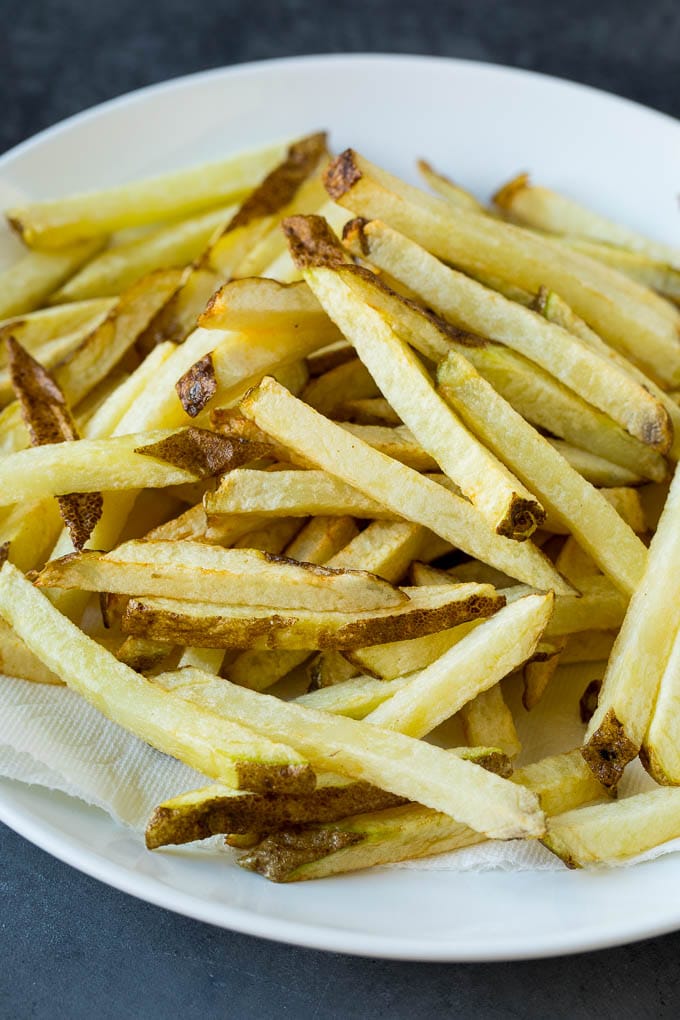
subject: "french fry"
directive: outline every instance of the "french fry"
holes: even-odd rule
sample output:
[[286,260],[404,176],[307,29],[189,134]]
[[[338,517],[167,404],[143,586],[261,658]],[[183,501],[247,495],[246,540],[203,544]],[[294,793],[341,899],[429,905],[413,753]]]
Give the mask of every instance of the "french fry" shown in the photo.
[[293,256],[310,287],[331,318],[350,341],[389,402],[420,443],[486,518],[497,533],[518,540],[526,539],[544,519],[543,509],[531,495],[475,438],[437,395],[422,365],[410,349],[394,332],[380,314],[361,301],[334,270],[338,258],[333,249],[336,242],[325,222],[313,217],[296,217],[285,220],[283,225],[289,239]]
[[307,664],[306,673],[309,678],[309,684],[308,691],[312,691],[341,683],[351,678],[356,677],[359,672],[342,653],[335,651],[326,651],[317,653]]
[[506,606],[484,625],[476,628],[371,713],[367,718],[368,722],[416,737],[424,736],[483,691],[487,690],[531,657],[552,612],[553,595],[528,595]]
[[[616,486],[597,489],[621,518],[635,534],[642,535],[649,530],[639,494],[637,490],[629,487],[621,487]],[[548,514],[542,528],[554,535],[567,535],[570,531],[566,524],[557,519],[554,515]]]
[[116,296],[136,282],[140,277],[154,270],[185,266],[198,257],[216,232],[224,227],[236,210],[235,206],[223,206],[188,219],[162,227],[137,239],[112,246],[93,259],[51,296],[51,303],[79,301],[100,297]]
[[490,615],[503,605],[503,599],[488,586],[463,585],[454,587],[405,589],[409,601],[396,607],[351,612],[292,609],[279,613],[263,607],[200,603],[159,598],[131,599],[123,621],[123,630],[129,633],[182,644],[209,647],[270,649],[354,648],[388,641],[397,634],[414,637]]
[[338,405],[333,412],[338,421],[370,426],[395,427],[402,427],[402,420],[385,398],[379,397],[375,398],[363,398],[349,399]]
[[233,549],[257,550],[264,553],[280,556],[286,547],[300,531],[301,521],[295,518],[283,518],[274,522],[268,521],[265,526],[247,533],[232,543]]
[[516,757],[522,749],[512,715],[505,702],[500,684],[496,684],[479,694],[460,708],[459,715],[467,743],[472,746],[481,746],[487,743],[486,738],[493,736],[493,743],[511,758]]
[[490,215],[491,213],[470,193],[455,183],[448,177],[438,172],[425,160],[419,159],[416,164],[421,175],[432,190],[440,197],[456,207],[467,209],[477,213]]
[[294,699],[296,704],[355,719],[362,719],[388,699],[410,681],[410,677],[400,677],[390,681],[370,676],[356,676],[337,683],[310,691]]
[[51,294],[81,266],[100,250],[102,241],[86,241],[60,251],[50,252],[30,251],[0,274],[0,317],[5,318],[32,311],[41,306]]
[[242,196],[252,188],[253,181],[266,175],[285,153],[285,146],[281,144],[130,184],[121,185],[102,191],[34,203],[10,210],[8,217],[11,224],[30,246],[53,248],[126,228],[191,215],[211,206],[222,205]]
[[186,647],[183,651],[178,662],[178,670],[187,667],[198,668],[205,672],[218,675],[223,666],[226,652],[222,649],[211,649],[191,647]]
[[161,667],[173,650],[174,645],[141,637],[127,637],[116,652],[116,659],[137,672],[145,674]]
[[680,270],[680,249],[651,240],[586,208],[572,199],[544,187],[532,185],[528,174],[522,174],[505,184],[494,196],[493,201],[505,213],[520,223],[551,233],[587,238],[642,254]]
[[574,538],[569,536],[563,545],[555,561],[561,573],[578,588],[582,584],[586,585],[600,572],[592,559],[579,545]]
[[[680,511],[680,473],[676,472],[658,528],[651,542],[645,571],[638,588],[631,600],[609,661],[597,710],[590,722],[585,737],[583,752],[585,759],[598,778],[607,786],[616,786],[626,764],[637,756],[653,714],[657,718],[649,744],[653,749],[660,722],[664,717],[655,708],[665,670],[672,652],[674,638],[680,626],[680,601],[675,594],[678,578],[677,562],[680,556],[680,537],[677,524]],[[659,705],[668,705],[669,684]]]
[[[453,850],[483,842],[483,835],[442,814],[414,804],[393,809],[351,817],[338,822],[295,830],[289,829],[268,837],[238,860],[241,866],[259,873],[274,881],[296,881],[316,878]],[[565,811],[601,796],[602,789],[579,759],[578,751],[544,760],[515,772],[512,781],[525,784],[539,796],[546,812]]]
[[[440,390],[469,426],[531,487],[547,510],[573,534],[598,565],[622,591],[630,595],[640,582],[646,562],[646,548],[602,494],[572,469],[559,453],[485,383],[462,359],[449,355],[437,372]],[[496,425],[490,427],[492,417]]]
[[319,823],[342,818],[361,810],[380,810],[403,802],[402,799],[363,782],[344,784],[328,782],[307,794],[271,795],[237,791],[224,786],[214,785],[191,791],[164,802],[155,809],[147,825],[145,836],[147,849],[157,849],[168,844],[179,845],[224,833],[242,834],[256,830],[271,832],[291,824]]
[[548,685],[553,678],[561,660],[561,656],[567,641],[566,635],[544,641],[540,641],[537,645],[533,656],[525,664],[522,671],[523,685],[522,704],[527,712],[531,711],[540,701]]
[[536,548],[527,543],[515,543],[493,534],[478,513],[468,504],[417,473],[367,446],[288,394],[271,380],[266,379],[241,402],[241,411],[267,432],[371,498],[379,501],[385,508],[427,527],[462,549],[524,581],[546,590],[564,591],[566,586]]
[[0,673],[10,676],[36,683],[43,683],[51,685],[63,685],[63,681],[38,658],[28,648],[4,622],[0,627]]
[[350,149],[331,163],[325,174],[326,188],[333,199],[359,216],[381,218],[429,249],[435,255],[466,270],[478,268],[507,279],[533,292],[544,284],[557,292],[611,345],[638,360],[671,387],[680,376],[678,325],[680,318],[664,300],[581,253],[566,251],[527,230],[455,208],[410,186],[368,162]]
[[205,543],[134,541],[124,543],[108,554],[86,552],[51,561],[36,580],[40,587],[104,591],[137,596],[156,596],[192,602],[265,606],[275,608],[365,612],[408,604],[407,596],[388,582],[364,571],[342,571],[286,559],[253,549],[226,549]]
[[594,662],[601,661],[605,664],[611,653],[617,632],[613,630],[604,630],[600,631],[590,630],[573,634],[569,636],[564,650],[559,661],[564,664],[583,662]]
[[369,371],[358,358],[353,361],[349,361],[310,381],[301,394],[301,399],[326,416],[333,417],[336,408],[349,400],[380,397],[380,391]]
[[366,425],[342,422],[343,428],[373,448],[420,472],[438,470],[437,462],[427,453],[423,449],[405,426],[392,427],[377,425]]
[[[219,712],[234,722],[248,715],[250,726],[269,738],[285,729],[286,740],[318,768],[329,769],[354,779],[363,779],[393,794],[417,801],[476,827],[478,831],[501,838],[542,834],[544,822],[536,796],[462,758],[409,737],[361,722],[316,711],[241,688],[229,682],[206,679],[199,671],[183,670],[176,686],[169,675],[173,693]],[[155,682],[166,687],[167,682],[162,674]]]
[[[30,437],[32,447],[8,457],[2,464],[0,471],[10,462],[10,480],[14,459],[58,451],[63,454],[77,446],[78,433],[63,393],[53,378],[11,336],[7,341],[9,352],[9,362],[12,381]],[[65,492],[57,493],[59,510],[75,548],[80,550],[90,537],[102,513],[103,505],[101,493],[92,488],[85,495],[69,487]],[[7,488],[12,495],[11,483],[15,491],[11,502],[21,501],[21,495],[16,499],[17,479],[13,480]]]
[[667,409],[615,362],[598,354],[581,340],[549,322],[533,311],[506,299],[459,272],[449,268],[418,244],[379,221],[359,224],[348,236],[351,251],[360,251],[375,266],[397,280],[405,282],[424,304],[453,325],[503,343],[539,365],[600,410],[606,413],[636,438],[662,453],[667,452],[673,440]]
[[[213,295],[199,320],[199,326],[210,329],[241,331],[251,334],[274,332],[280,328],[287,332],[292,328],[318,329],[324,332],[329,330],[328,318],[307,286],[302,282],[286,285],[267,278],[249,277],[250,278],[230,280]],[[332,344],[342,339],[339,332]],[[338,366],[330,365],[323,371],[327,371]]]
[[176,757],[207,775],[231,786],[262,791],[277,789],[302,792],[314,787],[314,774],[301,756],[289,747],[261,738],[253,731],[164,691],[125,666],[57,611],[45,596],[35,588],[10,563],[5,563],[0,574],[0,614],[32,652],[72,688],[104,714],[158,749]]
[[680,836],[680,789],[657,789],[648,792],[606,803],[571,810],[550,819],[546,834],[542,839],[543,844],[570,868],[579,868],[598,863],[622,861]]
[[680,264],[676,267],[655,259],[643,253],[631,251],[608,244],[583,239],[579,237],[566,236],[555,238],[556,242],[566,247],[571,248],[607,265],[642,285],[658,292],[668,299],[677,303],[680,299]]
[[638,474],[607,459],[558,439],[549,439],[550,443],[573,468],[595,487],[613,487],[637,485],[643,483],[643,478]]
[[105,438],[114,434],[120,422],[150,384],[162,366],[173,354],[176,349],[174,344],[168,342],[157,346],[128,378],[119,384],[94,412],[81,429],[82,437],[88,439]]
[[[71,303],[62,306],[42,308],[36,311],[0,320],[0,332],[5,336],[8,332],[15,337],[29,353],[33,353],[40,346],[65,334],[69,334],[96,321],[102,316],[106,315],[115,306],[115,299],[106,298]],[[3,349],[0,353],[0,364],[6,364],[6,354]]]
[[296,560],[319,565],[324,564],[358,535],[359,531],[352,517],[315,517],[303,528],[286,548],[285,552],[286,556]]
[[26,507],[25,503],[16,504],[0,523],[0,545],[8,544],[6,558],[23,572],[42,568],[62,530],[63,523],[56,500],[47,499]]

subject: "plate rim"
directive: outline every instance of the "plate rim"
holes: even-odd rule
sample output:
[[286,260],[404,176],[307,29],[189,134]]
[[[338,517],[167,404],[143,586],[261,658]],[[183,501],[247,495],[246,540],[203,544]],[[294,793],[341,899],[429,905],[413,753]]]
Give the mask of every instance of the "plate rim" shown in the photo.
[[[3,793],[6,783],[19,789],[28,785],[0,776],[0,818],[9,828],[62,862],[91,877],[143,901],[216,926],[252,936],[323,951],[386,959],[441,962],[493,962],[554,957],[614,947],[646,938],[662,935],[680,928],[680,907],[653,925],[647,918],[626,927],[625,932],[610,930],[600,935],[574,936],[561,932],[546,938],[544,945],[517,943],[509,947],[467,951],[443,937],[431,942],[320,926],[317,921],[302,922],[285,920],[221,903],[214,906],[207,901],[114,862],[37,816],[30,806],[17,806]],[[606,99],[680,130],[680,123],[672,115],[591,85],[537,71],[492,62],[423,54],[358,52],[354,53],[310,54],[243,62],[181,75],[134,89],[70,115],[24,140],[0,155],[0,172],[11,162],[63,132],[122,106],[133,106],[157,94],[216,79],[266,74],[276,70],[310,65],[386,63],[423,66],[442,65],[529,79]],[[106,824],[116,824],[105,812],[101,812]]]

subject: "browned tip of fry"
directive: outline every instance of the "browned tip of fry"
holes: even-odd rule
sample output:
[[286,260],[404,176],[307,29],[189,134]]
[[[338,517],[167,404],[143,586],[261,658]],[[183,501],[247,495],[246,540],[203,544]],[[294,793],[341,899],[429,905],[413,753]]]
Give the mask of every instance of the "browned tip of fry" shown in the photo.
[[7,560],[9,555],[10,543],[8,540],[0,545],[0,568]]
[[541,315],[545,316],[548,300],[550,295],[550,291],[546,286],[541,285],[531,305],[531,309]]
[[353,244],[365,256],[369,256],[370,248],[365,233],[365,226],[369,222],[366,218],[360,217],[356,217],[344,224],[342,236],[343,240],[349,244]]
[[528,173],[522,172],[500,188],[492,197],[492,202],[502,209],[507,209],[511,207],[513,199],[517,193],[529,187],[530,178]]
[[334,159],[325,170],[323,179],[326,190],[332,199],[337,199],[350,190],[354,184],[360,180],[362,175],[356,161],[356,153],[349,147]]
[[212,356],[208,354],[195,363],[177,382],[175,388],[184,409],[190,417],[195,417],[201,412],[216,393],[217,385]]
[[309,764],[285,764],[277,765],[246,761],[241,761],[236,764],[236,771],[238,788],[256,793],[294,793],[298,794],[311,793],[316,785],[316,775]]
[[517,541],[524,541],[530,537],[536,529],[545,521],[546,513],[542,506],[537,501],[524,498],[514,494],[512,501],[505,515],[496,528],[497,533]]
[[103,512],[103,499],[100,492],[90,492],[86,493],[74,493],[57,497],[61,516],[68,530],[73,544],[76,550],[80,551],[89,539]]
[[[7,335],[6,341],[11,382],[22,409],[22,414],[29,430],[33,445],[39,445],[61,441],[66,438],[75,438],[75,431],[66,408],[66,403],[63,393],[49,372],[24,349],[12,335]],[[66,431],[74,432],[73,436],[64,434]]]
[[246,439],[230,437],[195,427],[189,427],[156,443],[134,449],[136,453],[156,458],[193,473],[198,478],[206,478],[240,466],[265,455],[269,448],[261,444],[254,444]]
[[346,265],[347,257],[338,239],[324,218],[316,215],[295,215],[282,220],[282,228],[288,241],[291,256],[297,268],[334,267]]
[[641,427],[641,438],[644,443],[656,449],[663,454],[669,453],[673,440],[673,426],[668,412],[662,404],[658,403],[652,416],[646,418]]
[[593,679],[586,687],[579,701],[579,713],[581,721],[584,725],[587,725],[597,709],[599,694],[602,687],[602,681],[599,679]]
[[256,219],[276,213],[293,199],[299,187],[315,170],[327,151],[327,137],[325,132],[318,132],[301,139],[290,146],[284,159],[244,201],[227,226],[227,231],[246,225]]
[[478,758],[473,759],[475,764],[482,768],[503,778],[508,778],[512,775],[514,770],[512,762],[508,755],[502,751],[494,748]]
[[613,709],[609,709],[601,724],[581,750],[581,754],[594,775],[603,786],[610,788],[617,785],[627,764],[638,755],[639,749],[627,736],[623,726],[616,716]]
[[238,863],[242,867],[260,874],[272,881],[283,882],[293,878],[295,870],[303,865],[323,858],[333,853],[360,842],[366,837],[360,833],[328,828],[308,831],[286,830],[266,838],[252,850],[240,857]]

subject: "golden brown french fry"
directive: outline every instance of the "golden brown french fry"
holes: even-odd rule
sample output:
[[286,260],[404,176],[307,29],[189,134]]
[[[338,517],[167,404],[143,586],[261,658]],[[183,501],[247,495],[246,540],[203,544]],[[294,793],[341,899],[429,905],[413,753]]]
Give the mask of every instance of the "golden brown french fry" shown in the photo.
[[314,786],[314,775],[302,757],[288,746],[263,739],[254,731],[229,721],[217,714],[190,704],[149,682],[119,661],[58,612],[38,589],[33,587],[11,564],[5,563],[0,574],[0,614],[32,652],[72,688],[104,714],[147,742],[227,785],[254,790],[308,790]]
[[285,145],[280,144],[263,149],[129,184],[120,185],[106,190],[35,203],[10,210],[8,216],[11,224],[30,246],[52,248],[130,227],[191,215],[209,207],[227,203],[243,195],[279,161],[285,152]]
[[380,391],[369,371],[359,359],[349,361],[310,381],[301,394],[301,399],[328,417],[333,417],[336,408],[349,400],[380,397]]
[[680,836],[680,789],[657,789],[611,802],[571,810],[550,819],[542,843],[572,869],[602,862],[616,862],[634,856]]
[[444,812],[496,838],[511,838],[517,835],[540,835],[544,828],[544,820],[535,795],[464,759],[421,741],[362,722],[309,709],[239,687],[227,681],[214,680],[194,670],[184,670],[179,673],[161,675],[156,682],[181,697],[205,706],[235,722],[247,715],[251,726],[269,738],[285,729],[286,740],[318,768],[329,769],[352,778],[366,780],[387,791]]
[[267,432],[369,497],[380,502],[385,508],[427,527],[462,549],[524,581],[546,590],[565,591],[565,584],[538,550],[529,543],[515,543],[493,534],[473,507],[435,483],[362,443],[293,397],[271,380],[266,379],[241,402],[241,411]]
[[608,244],[571,236],[555,237],[555,242],[571,248],[607,265],[642,285],[658,292],[668,299],[676,302],[680,301],[680,267],[674,267],[666,262],[660,261],[640,252],[635,252]]
[[[11,333],[31,354],[38,347],[65,334],[69,334],[96,321],[110,311],[115,306],[115,299],[106,298],[71,303],[62,306],[42,308],[36,311],[0,320],[0,332],[4,335]],[[6,352],[0,349],[0,364],[6,364]]]
[[360,216],[381,218],[429,249],[435,255],[465,270],[478,268],[514,282],[533,292],[544,284],[559,293],[608,343],[649,367],[652,372],[670,386],[680,379],[678,328],[680,313],[651,292],[582,254],[562,249],[529,231],[471,212],[457,209],[410,186],[366,161],[350,149],[335,159],[325,173],[326,188],[333,199]]
[[[230,280],[214,294],[199,320],[199,325],[206,328],[239,331],[255,334],[262,332],[268,333],[282,328],[286,331],[302,326],[307,329],[316,328],[325,332],[329,329],[327,317],[308,287],[302,282],[286,285],[271,279],[258,277]],[[342,340],[339,332],[334,342]],[[330,364],[324,371],[337,367]]]
[[359,531],[352,517],[314,517],[286,547],[285,555],[296,560],[316,564],[324,564],[358,535]]
[[201,647],[273,649],[355,648],[388,641],[396,636],[413,637],[441,630],[472,619],[485,618],[502,606],[504,600],[488,586],[462,585],[440,587],[405,589],[409,601],[396,607],[355,612],[301,609],[291,609],[281,613],[262,607],[191,602],[159,598],[131,599],[123,621],[123,630],[130,634]]
[[[650,546],[644,575],[631,600],[609,661],[597,710],[590,722],[585,738],[583,755],[596,776],[607,786],[616,786],[626,764],[637,756],[652,717],[664,674],[680,624],[680,599],[676,596],[679,574],[677,566],[680,555],[680,532],[678,525],[680,510],[680,472],[676,472],[665,508]],[[667,704],[668,688],[662,704]],[[659,732],[657,721],[653,727]],[[654,737],[648,742],[654,746]]]

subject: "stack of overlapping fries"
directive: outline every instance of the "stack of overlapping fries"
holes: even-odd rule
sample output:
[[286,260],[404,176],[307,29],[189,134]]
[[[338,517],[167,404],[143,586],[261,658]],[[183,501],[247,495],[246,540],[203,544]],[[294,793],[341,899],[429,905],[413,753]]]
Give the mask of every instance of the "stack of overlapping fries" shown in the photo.
[[[431,193],[407,184],[350,149],[332,159],[323,133],[148,181],[10,210],[7,218],[28,247],[24,257],[0,276],[0,544],[0,667],[25,681],[66,684],[115,722],[213,781],[159,805],[148,823],[147,846],[157,848],[220,835],[243,852],[238,863],[279,882],[306,879],[448,851],[490,839],[536,838],[572,867],[627,858],[680,835],[680,482],[669,483],[680,452],[680,252],[641,237],[520,176],[499,190],[490,209],[422,161],[420,168]],[[600,662],[602,682],[582,691],[583,745],[512,770],[521,745],[501,681],[523,683],[524,712],[534,709],[564,663]],[[625,767],[638,757],[658,787],[614,800]],[[457,717],[461,746],[443,746],[440,725]]]

